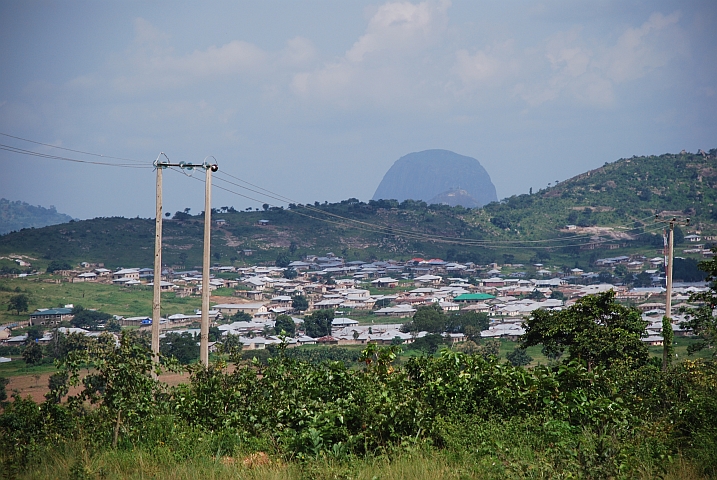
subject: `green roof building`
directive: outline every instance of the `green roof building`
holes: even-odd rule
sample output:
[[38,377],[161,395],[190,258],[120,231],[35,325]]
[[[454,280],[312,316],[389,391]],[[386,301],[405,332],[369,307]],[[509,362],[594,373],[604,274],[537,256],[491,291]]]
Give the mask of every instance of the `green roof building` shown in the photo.
[[469,293],[456,296],[453,301],[460,302],[473,303],[477,302],[481,302],[495,298],[495,296],[489,294],[483,293]]

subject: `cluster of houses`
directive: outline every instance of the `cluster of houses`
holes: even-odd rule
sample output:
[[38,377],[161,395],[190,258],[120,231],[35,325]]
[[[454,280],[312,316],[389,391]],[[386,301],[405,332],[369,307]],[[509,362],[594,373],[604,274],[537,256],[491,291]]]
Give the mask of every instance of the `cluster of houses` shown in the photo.
[[[311,338],[301,334],[287,340],[291,346],[317,343],[336,344],[392,343],[397,340],[408,343],[426,334],[410,335],[400,331],[400,326],[423,305],[436,305],[446,312],[469,311],[488,314],[491,319],[490,328],[480,333],[482,337],[516,339],[523,334],[522,322],[538,309],[559,310],[571,305],[583,296],[613,289],[618,298],[639,305],[650,325],[662,319],[665,291],[661,286],[629,289],[623,286],[595,282],[597,274],[576,268],[566,271],[535,264],[526,269],[523,265],[479,265],[418,258],[406,262],[388,261],[367,262],[347,261],[332,254],[324,256],[309,256],[286,267],[260,266],[239,267],[223,266],[213,267],[209,289],[226,288],[233,290],[233,295],[211,306],[210,319],[224,335],[237,335],[246,348],[261,348],[281,340],[272,334],[276,316],[282,314],[292,315],[296,324],[301,325],[300,315],[323,308],[336,311],[331,334],[323,338]],[[153,285],[154,271],[148,268],[121,268],[113,271],[100,266],[89,266],[69,274],[62,272],[72,282],[103,282],[126,286]],[[173,291],[178,295],[200,294],[203,287],[200,272],[164,269],[161,280],[162,291]],[[624,264],[629,269],[658,273],[663,258],[621,257],[599,259],[596,263],[605,268]],[[30,314],[29,323],[50,326],[69,321],[73,306],[63,308],[41,309]],[[186,331],[201,318],[200,311],[187,314],[176,314],[161,320],[161,330]],[[675,285],[672,302],[676,310],[686,302],[691,293],[706,290],[706,285]],[[125,318],[117,316],[120,325],[150,328],[152,321],[148,316]],[[373,316],[375,324],[363,325],[344,316],[350,312]],[[295,296],[305,297],[308,307],[299,313],[293,306]],[[230,323],[230,317],[239,312],[246,313],[251,320]],[[652,344],[662,342],[657,328],[644,340]],[[678,315],[673,317],[675,334],[688,334],[679,327],[683,319]],[[20,339],[4,338],[0,329],[0,341],[10,344]],[[453,334],[452,341],[464,341],[461,334]],[[527,269],[537,278],[525,278]],[[292,269],[296,274],[286,275],[286,269]]]

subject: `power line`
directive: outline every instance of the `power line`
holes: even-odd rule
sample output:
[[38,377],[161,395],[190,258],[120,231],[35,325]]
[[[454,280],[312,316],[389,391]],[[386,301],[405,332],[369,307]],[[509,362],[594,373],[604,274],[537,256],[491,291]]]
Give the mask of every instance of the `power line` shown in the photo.
[[[296,209],[288,209],[291,213],[315,220],[347,228],[352,228],[373,233],[401,237],[430,242],[489,248],[540,249],[547,249],[588,245],[592,243],[610,243],[621,239],[603,239],[593,240],[596,234],[582,234],[565,236],[551,239],[531,240],[475,240],[416,232],[366,222],[346,217],[314,207],[308,204],[303,205],[295,200],[262,187],[225,172],[219,173],[254,188],[249,187],[221,178],[216,179],[226,183],[281,202],[294,203],[299,207],[320,215],[332,217],[338,220],[331,220],[314,216],[301,212]],[[47,154],[0,143],[0,149],[8,152],[41,158],[89,164],[127,168],[155,168],[136,160],[100,154],[62,147],[32,140],[1,132],[0,135],[35,144],[86,155],[129,162],[123,164],[85,160]],[[263,201],[220,186],[216,187],[230,193],[259,203]],[[591,239],[592,241],[572,245],[558,242],[577,241],[582,239]],[[612,227],[618,229],[625,228],[629,225]],[[641,227],[634,227],[627,230],[628,232]],[[553,245],[537,245],[537,244],[553,243]],[[183,170],[179,171],[188,176]],[[651,233],[650,230],[642,233]],[[653,217],[649,216],[642,220]]]
[[[398,233],[405,235],[415,235],[419,233],[390,227],[379,226],[365,222],[349,218],[307,205],[299,205],[299,206],[318,213],[341,219],[348,222],[380,229],[385,233],[394,235]],[[257,193],[282,202],[298,203],[290,198],[280,195],[224,172],[224,174],[237,180],[270,193],[266,194],[221,178],[217,179],[247,190]],[[518,244],[533,243],[542,243],[560,241],[573,241],[582,238],[591,238],[595,234],[583,234],[560,237],[555,239],[531,240],[504,240],[499,243],[506,244],[514,243]],[[495,243],[488,240],[473,240],[472,243],[476,245]],[[437,235],[431,235],[432,239],[444,238],[445,239],[455,239],[455,237],[448,237]],[[613,227],[616,228],[626,228],[627,225]],[[652,218],[652,215],[650,215],[641,220]],[[466,243],[469,240],[461,240]],[[628,231],[636,228],[634,227]]]
[[140,169],[147,168],[155,168],[151,165],[142,165],[133,163],[131,164],[123,164],[115,163],[84,160],[47,154],[24,149],[4,144],[0,144],[0,150],[8,151],[9,152],[24,155],[47,159],[64,161],[76,163],[99,165],[126,168],[136,168]]
[[40,142],[32,140],[17,136],[11,135],[6,133],[0,132],[0,135],[11,138],[35,144],[76,153],[110,159],[122,160],[139,164],[144,163],[138,160],[129,159],[120,157],[116,157],[100,154],[82,151]]
[[[390,227],[377,226],[363,222],[358,222],[363,225],[347,225],[339,221],[316,217],[290,208],[287,212],[315,220],[347,228],[353,228],[367,232],[400,237],[405,237],[420,241],[487,248],[526,249],[548,249],[570,247],[579,247],[592,244],[607,244],[623,240],[621,239],[609,239],[571,244],[539,245],[516,245],[512,243],[518,243],[521,241],[473,241],[451,237],[443,237],[417,232],[396,233],[396,231],[390,231]],[[258,203],[263,201],[221,186],[215,187],[232,194],[254,201]],[[651,229],[640,233],[641,234],[651,233]],[[350,220],[340,216],[336,215],[339,219]],[[198,181],[202,182],[201,179],[189,176]],[[328,213],[319,209],[315,209],[322,213]],[[557,239],[550,239],[545,242],[559,240]]]

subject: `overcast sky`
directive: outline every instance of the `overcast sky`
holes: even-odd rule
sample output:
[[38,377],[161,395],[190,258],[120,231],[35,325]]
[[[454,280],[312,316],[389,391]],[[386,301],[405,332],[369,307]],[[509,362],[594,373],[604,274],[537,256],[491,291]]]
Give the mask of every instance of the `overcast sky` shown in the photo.
[[[210,2],[0,1],[0,132],[46,143],[150,164],[163,151],[174,161],[200,162],[210,154],[218,160],[220,170],[300,202],[337,201],[351,197],[368,200],[393,162],[407,153],[440,147],[478,159],[491,176],[500,198],[535,190],[623,157],[717,148],[717,1],[430,1],[397,2],[285,0]],[[130,169],[64,162],[0,151],[0,197],[48,206],[78,218],[102,216],[154,217],[154,172],[150,169]],[[174,171],[165,173],[165,211],[203,210],[203,185]],[[214,182],[260,200],[256,202],[214,189],[214,206],[255,207],[278,201],[222,183]],[[0,136],[0,143],[80,160],[99,159]]]

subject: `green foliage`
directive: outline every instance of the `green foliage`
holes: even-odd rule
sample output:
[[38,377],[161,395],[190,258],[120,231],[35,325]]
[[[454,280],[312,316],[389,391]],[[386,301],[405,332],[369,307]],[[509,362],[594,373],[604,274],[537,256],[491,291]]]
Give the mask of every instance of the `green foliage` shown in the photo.
[[25,362],[29,366],[33,366],[38,365],[42,363],[43,355],[43,351],[41,346],[37,343],[33,341],[28,342],[23,351],[22,356]]
[[303,347],[287,349],[285,353],[286,357],[302,362],[314,364],[320,364],[324,362],[342,362],[347,365],[357,362],[359,358],[359,353],[357,350],[334,346],[320,347]]
[[27,338],[26,342],[33,342],[38,339],[42,338],[44,335],[44,330],[43,326],[39,325],[34,325],[29,327],[26,331]]
[[521,346],[525,348],[534,345],[542,344],[547,354],[554,355],[569,349],[568,361],[579,360],[585,362],[589,370],[598,365],[609,366],[616,362],[628,362],[640,365],[647,361],[648,351],[641,339],[646,327],[646,322],[642,320],[638,310],[625,307],[615,302],[615,294],[612,290],[604,293],[584,297],[569,308],[559,311],[535,310],[526,324],[526,331],[521,340]]
[[405,323],[401,328],[403,332],[417,332],[424,331],[435,334],[440,334],[445,332],[454,333],[464,333],[471,338],[479,338],[480,331],[488,329],[489,323],[489,319],[487,315],[483,313],[471,312],[457,312],[446,315],[438,304],[432,304],[427,306],[419,306],[411,321]]
[[104,325],[114,318],[113,316],[107,313],[94,310],[90,310],[86,309],[80,305],[76,305],[72,311],[73,317],[71,321],[71,325],[78,328],[83,328],[91,330],[96,330],[100,325]]
[[528,355],[524,349],[518,347],[513,350],[506,355],[507,360],[514,366],[524,366],[529,364],[533,359]]
[[701,270],[697,260],[690,258],[674,258],[673,281],[694,282],[700,282],[705,280],[706,276],[705,271]]
[[334,318],[334,311],[329,309],[315,311],[311,314],[304,317],[303,327],[306,334],[311,337],[317,338],[329,335],[331,332],[331,325]]
[[277,335],[281,334],[283,332],[289,336],[294,336],[296,330],[296,326],[293,320],[289,315],[281,314],[276,317],[275,322],[275,326],[274,328]]
[[242,311],[238,311],[238,312],[231,316],[230,319],[233,322],[248,322],[252,321],[252,317],[251,315],[247,313]]
[[[329,352],[335,357],[347,349],[278,349],[264,366],[255,363],[226,370],[224,363],[191,367],[190,383],[168,388],[152,378],[151,354],[144,339],[124,334],[118,346],[107,338],[96,339],[86,350],[72,352],[60,366],[68,381],[58,377],[53,395],[43,405],[16,397],[0,416],[0,460],[5,471],[22,472],[52,451],[80,438],[89,456],[111,451],[166,456],[173,465],[209,458],[262,450],[306,466],[323,458],[351,464],[360,456],[385,455],[395,459],[397,452],[444,452],[475,460],[474,471],[497,478],[535,476],[588,478],[662,476],[665,459],[679,451],[699,470],[699,475],[712,476],[717,472],[717,417],[717,365],[709,362],[684,362],[665,374],[649,365],[619,363],[607,368],[598,365],[591,371],[577,362],[528,369],[499,362],[495,359],[443,350],[439,357],[417,356],[400,366],[396,364],[400,347],[369,346],[359,355],[364,367],[357,369],[335,361],[305,361],[290,357],[292,351]],[[92,472],[86,457],[64,462],[75,471]],[[78,385],[82,377],[82,393],[58,404],[68,385]],[[88,410],[84,405],[87,400],[95,404]]]
[[49,225],[53,225],[68,222],[72,220],[71,216],[64,214],[58,213],[54,206],[47,208],[31,205],[25,202],[17,201],[12,201],[2,198],[0,201],[0,217],[3,221],[0,225],[0,236],[10,232],[30,228],[40,228]]
[[183,334],[173,333],[167,333],[164,338],[160,340],[160,351],[166,358],[174,358],[180,363],[184,365],[188,364],[199,358],[200,350],[198,343],[198,339],[188,332],[181,333]]
[[668,316],[663,316],[662,323],[663,349],[663,360],[662,367],[663,371],[666,371],[668,367],[672,362],[672,358],[674,354],[674,333],[672,327],[671,320]]
[[51,261],[46,269],[46,273],[53,273],[59,270],[71,270],[72,266],[67,262],[63,261],[54,260]]
[[431,333],[438,334],[444,332],[448,323],[448,318],[440,307],[436,303],[429,305],[419,306],[411,321],[404,324],[402,330],[406,332],[416,332],[425,331]]
[[[717,345],[717,318],[714,314],[714,311],[717,306],[717,256],[709,260],[706,260],[699,263],[699,268],[707,274],[706,279],[709,283],[709,290],[691,295],[689,301],[697,303],[701,306],[688,310],[688,321],[682,324],[690,329],[701,338],[701,342],[690,346],[688,352],[693,353],[702,349]],[[711,250],[717,254],[717,246]],[[717,349],[712,355],[717,357]]]
[[29,297],[24,293],[22,294],[14,295],[10,297],[7,310],[9,311],[14,310],[18,316],[23,312],[27,312],[29,307]]
[[8,385],[9,381],[7,378],[0,376],[0,403],[5,401],[7,400],[7,396],[6,387]]
[[297,311],[301,312],[307,310],[309,306],[308,301],[304,296],[301,295],[297,295],[292,298],[292,308]]
[[441,345],[445,344],[445,339],[439,334],[431,333],[419,338],[417,338],[406,347],[411,350],[417,350],[422,351],[430,355],[432,355],[437,352]]
[[278,254],[278,255],[275,262],[275,265],[280,268],[287,268],[288,266],[291,262],[291,260],[289,256],[286,252],[282,252]]

